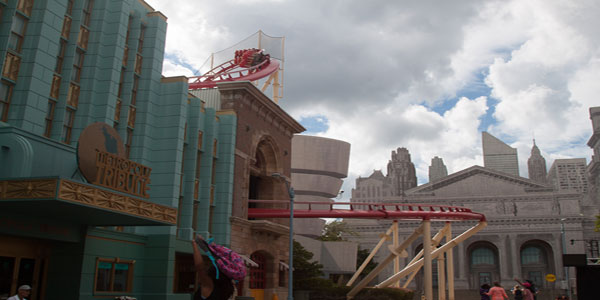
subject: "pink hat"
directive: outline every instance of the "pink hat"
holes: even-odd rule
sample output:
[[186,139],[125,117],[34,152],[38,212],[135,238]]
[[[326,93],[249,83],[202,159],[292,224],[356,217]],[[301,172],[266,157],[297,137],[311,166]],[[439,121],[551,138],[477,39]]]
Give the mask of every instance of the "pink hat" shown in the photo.
[[523,286],[528,288],[531,287],[531,284],[527,282],[526,282],[522,284],[524,285]]

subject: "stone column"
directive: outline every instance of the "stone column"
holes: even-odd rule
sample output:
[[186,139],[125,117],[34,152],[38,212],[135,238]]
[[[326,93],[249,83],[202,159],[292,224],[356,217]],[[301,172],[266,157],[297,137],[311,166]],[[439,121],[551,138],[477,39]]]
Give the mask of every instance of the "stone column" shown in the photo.
[[512,268],[512,277],[515,278],[521,278],[520,263],[520,256],[519,249],[517,243],[517,235],[510,235],[510,248],[512,260],[511,262]]
[[499,254],[500,281],[502,282],[508,280],[510,275],[508,271],[509,267],[508,257],[510,257],[510,255],[508,255],[509,251],[506,246],[507,235],[500,235],[499,243],[498,247],[499,247],[498,255]]

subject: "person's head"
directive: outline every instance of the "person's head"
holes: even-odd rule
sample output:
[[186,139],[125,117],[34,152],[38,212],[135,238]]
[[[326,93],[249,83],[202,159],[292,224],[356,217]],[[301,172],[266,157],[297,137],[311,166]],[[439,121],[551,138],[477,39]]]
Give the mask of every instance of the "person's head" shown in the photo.
[[500,283],[498,282],[494,282],[493,285],[497,287],[501,287]]
[[31,291],[31,287],[28,285],[23,285],[18,288],[18,293],[19,297],[24,298],[29,297]]
[[213,279],[214,285],[214,289],[220,290],[225,297],[222,299],[229,299],[234,291],[234,287],[231,279],[226,276],[223,272],[219,272],[219,277],[217,280],[217,271],[214,265],[210,263],[206,271],[208,276]]
[[531,289],[531,285],[532,286],[529,282],[525,282],[524,284],[523,282],[523,287],[528,288],[526,289]]
[[490,285],[486,283],[482,285],[481,288],[484,289],[490,289]]
[[519,285],[515,285],[514,288],[516,290],[520,290],[520,286]]

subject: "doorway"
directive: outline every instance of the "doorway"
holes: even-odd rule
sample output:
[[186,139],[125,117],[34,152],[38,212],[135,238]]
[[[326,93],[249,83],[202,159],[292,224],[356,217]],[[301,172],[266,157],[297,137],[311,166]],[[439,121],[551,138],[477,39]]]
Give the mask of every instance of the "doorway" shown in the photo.
[[32,287],[31,294],[28,299],[31,300],[39,300],[43,299],[45,284],[45,277],[49,248],[42,242],[32,239],[22,239],[4,236],[0,236],[0,242],[3,246],[0,250],[0,300],[4,300],[16,294],[18,288],[22,285],[28,285]]

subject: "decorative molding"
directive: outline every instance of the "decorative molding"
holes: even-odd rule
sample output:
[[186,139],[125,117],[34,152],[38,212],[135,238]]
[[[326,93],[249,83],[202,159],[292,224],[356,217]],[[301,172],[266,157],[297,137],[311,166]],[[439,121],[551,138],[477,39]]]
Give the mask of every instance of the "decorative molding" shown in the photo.
[[0,199],[39,199],[54,198],[56,195],[56,191],[57,179],[34,179],[32,180],[20,180],[0,181]]
[[175,225],[177,222],[177,209],[157,204],[147,201],[104,190],[80,183],[72,181],[61,179],[57,199],[80,203],[117,212],[124,213],[168,223]]
[[76,182],[64,179],[50,178],[52,179],[38,179],[8,180],[0,181],[0,200],[40,199],[61,200],[73,202],[98,208],[136,216],[176,225],[177,221],[177,209],[136,198],[99,188],[93,185]]

